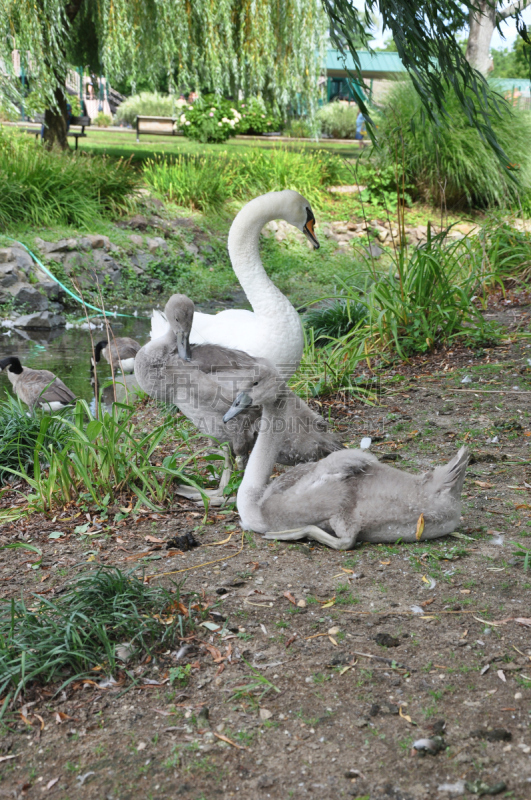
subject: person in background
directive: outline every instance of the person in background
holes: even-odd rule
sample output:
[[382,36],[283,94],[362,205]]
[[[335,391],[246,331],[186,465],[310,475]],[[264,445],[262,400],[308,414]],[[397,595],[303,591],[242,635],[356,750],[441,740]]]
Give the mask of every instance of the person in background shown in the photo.
[[366,135],[365,119],[364,115],[360,111],[357,117],[356,122],[356,128],[355,139],[363,141],[363,140]]

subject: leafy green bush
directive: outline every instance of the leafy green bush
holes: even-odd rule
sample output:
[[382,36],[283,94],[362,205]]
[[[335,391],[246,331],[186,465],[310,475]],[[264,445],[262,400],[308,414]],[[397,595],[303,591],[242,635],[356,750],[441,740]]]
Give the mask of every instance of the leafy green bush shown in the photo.
[[226,141],[229,137],[236,135],[236,126],[240,120],[241,114],[230,102],[216,95],[211,94],[200,97],[192,104],[184,108],[179,118],[179,126],[183,133],[190,139],[204,143],[208,142],[219,143]]
[[[397,174],[395,168],[389,165],[380,168],[366,169],[363,181],[365,187],[360,194],[360,199],[364,202],[374,205],[379,205],[392,212],[395,212],[398,204],[398,194],[400,194],[401,201],[411,205],[412,200],[409,192],[404,190],[404,185],[399,186],[399,192],[397,192]],[[407,189],[413,189],[408,184]]]
[[164,116],[171,117],[175,116],[179,113],[180,109],[187,105],[186,102],[172,95],[166,95],[155,92],[142,92],[126,99],[118,108],[115,115],[115,119],[118,124],[123,123],[134,125],[138,115],[153,116]]
[[322,132],[333,138],[340,138],[353,139],[356,132],[356,120],[359,112],[357,106],[353,105],[349,105],[343,102],[336,101],[327,104],[318,110],[317,117],[321,125]]
[[378,136],[380,147],[377,157],[380,166],[394,166],[398,157],[400,173],[405,172],[406,182],[414,185],[419,196],[427,202],[455,207],[465,205],[481,207],[510,204],[515,201],[520,191],[525,192],[531,191],[531,115],[526,111],[502,107],[498,114],[492,105],[492,125],[498,141],[513,162],[520,186],[512,180],[507,169],[502,168],[493,151],[469,123],[454,92],[449,89],[445,101],[446,121],[438,125],[430,121],[424,111],[419,97],[410,81],[400,81],[387,98],[385,112],[378,119]]
[[315,343],[318,344],[326,341],[331,338],[337,338],[345,335],[366,318],[367,314],[367,308],[363,303],[341,298],[337,298],[324,307],[307,311],[304,317],[305,326],[312,329]]
[[260,135],[269,132],[280,131],[282,127],[282,119],[271,112],[261,98],[254,97],[247,99],[238,105],[238,109],[241,117],[236,126],[236,132],[240,134],[255,135]]
[[276,148],[269,151],[256,150],[233,157],[226,154],[190,157],[180,156],[174,159],[154,159],[147,162],[144,171],[144,178],[156,193],[182,205],[201,209],[220,208],[227,199],[248,199],[259,194],[291,188],[300,192],[313,204],[318,205],[327,186],[341,182],[344,178],[344,167],[340,158],[322,151],[300,154],[281,148]]
[[284,131],[284,135],[285,135],[291,138],[310,138],[315,135],[316,131],[312,127],[308,120],[301,118],[292,118],[289,122]]
[[93,157],[86,154],[51,152],[40,146],[36,146],[33,138],[0,128],[0,225],[5,228],[22,224],[35,227],[46,225],[74,225],[86,228],[91,226],[105,214],[115,213],[128,205],[130,197],[139,186],[141,178],[131,167],[129,162],[112,160],[99,156]]
[[105,128],[110,126],[113,120],[111,116],[106,114],[101,110],[94,119],[93,122],[94,125]]

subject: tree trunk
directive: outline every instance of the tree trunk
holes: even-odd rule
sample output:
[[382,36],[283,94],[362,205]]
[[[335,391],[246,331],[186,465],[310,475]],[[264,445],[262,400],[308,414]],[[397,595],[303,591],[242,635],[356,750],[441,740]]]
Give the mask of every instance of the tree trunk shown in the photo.
[[492,38],[496,25],[496,11],[493,5],[483,0],[479,0],[478,5],[479,10],[475,12],[471,12],[469,22],[470,28],[466,54],[466,58],[472,66],[485,76],[492,67],[492,61],[490,55],[490,47]]
[[69,149],[67,137],[67,106],[64,87],[64,83],[57,75],[57,87],[55,91],[55,96],[57,108],[45,110],[44,121],[44,132],[43,139],[46,147],[50,149],[56,147],[65,150]]
[[[55,92],[56,108],[48,109],[45,110],[43,139],[46,147],[49,148],[57,147],[63,150],[68,150],[69,148],[67,137],[67,105],[65,85],[66,79],[65,75],[56,74],[56,87]],[[72,0],[65,6],[66,16],[70,25],[75,19],[84,1],[85,0]],[[68,35],[68,26],[65,32],[65,36]]]

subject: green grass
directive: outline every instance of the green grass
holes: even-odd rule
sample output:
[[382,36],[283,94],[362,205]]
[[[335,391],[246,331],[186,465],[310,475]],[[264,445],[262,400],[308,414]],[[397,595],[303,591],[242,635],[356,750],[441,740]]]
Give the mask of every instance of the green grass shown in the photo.
[[128,205],[131,196],[139,187],[140,177],[124,160],[95,159],[79,154],[50,152],[32,138],[0,127],[0,224],[4,229],[55,224],[72,224],[88,230],[104,215],[117,213]]
[[101,568],[94,572],[82,575],[62,594],[54,600],[36,597],[28,604],[24,599],[0,600],[0,695],[15,692],[15,696],[36,680],[40,684],[60,682],[61,688],[74,680],[91,676],[95,681],[116,672],[118,666],[115,647],[126,642],[130,643],[131,663],[139,656],[170,647],[185,634],[183,617],[176,615],[168,625],[160,619],[179,601],[179,592],[173,593],[159,587],[151,588],[131,573],[125,574],[115,568]]

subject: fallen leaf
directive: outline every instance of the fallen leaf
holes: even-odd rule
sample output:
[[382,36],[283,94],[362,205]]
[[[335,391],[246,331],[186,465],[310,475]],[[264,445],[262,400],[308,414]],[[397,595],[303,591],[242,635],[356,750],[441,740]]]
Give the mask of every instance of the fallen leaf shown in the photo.
[[331,636],[328,636],[329,639],[332,644],[337,647],[338,645],[337,641]]
[[334,596],[333,598],[325,602],[321,607],[322,609],[331,607],[335,604],[336,600],[336,599]]
[[399,716],[404,719],[411,724],[416,726],[416,723],[412,721],[411,717],[408,715],[403,713],[401,708],[403,707],[399,706]]
[[354,574],[354,570],[348,568],[340,567],[341,570],[346,573],[353,574]]
[[297,635],[296,633],[290,637],[287,641],[285,646],[286,648],[286,649],[294,642],[297,637]]
[[238,749],[243,750],[245,750],[249,748],[247,748],[240,745],[239,745],[224,735],[216,732],[214,732],[214,736],[219,739],[225,742]]
[[273,712],[265,708],[260,708],[259,713],[260,718],[261,720],[265,720],[269,719],[273,716]]
[[146,535],[148,536],[145,536],[145,541],[158,544],[164,544],[166,540],[158,538],[150,535]]
[[19,756],[21,754],[17,754],[15,755],[9,755],[0,757],[0,763],[4,762],[5,761],[13,759]]
[[423,530],[424,532],[425,522],[424,515],[421,513],[418,519],[416,529],[416,533],[415,535],[416,541],[420,541],[422,536]]
[[202,646],[204,646],[212,656],[214,661],[217,663],[221,663],[224,659],[222,655],[220,650],[214,646],[206,643]]
[[300,599],[297,603],[297,607],[301,608],[305,608],[307,604],[305,600],[304,599]]
[[506,678],[503,670],[499,669],[501,670],[497,670],[497,674],[500,679],[501,680],[505,683],[506,682]]
[[283,596],[290,601],[293,605],[297,605],[297,602],[294,596],[288,591],[287,591],[283,593]]
[[380,564],[386,566],[386,565],[390,565],[391,563],[390,559],[389,561],[380,562]]
[[435,600],[435,598],[433,597],[419,604],[424,608],[432,604]]
[[480,674],[480,675],[484,675],[490,668],[490,664],[491,663],[487,664],[481,669]]
[[525,626],[531,627],[531,618],[515,618],[516,622]]
[[54,786],[59,780],[61,778],[57,777],[49,781],[46,785],[45,789],[48,790]]
[[469,589],[462,589],[461,588],[460,593],[465,594],[470,594],[471,592],[471,590]]
[[493,488],[494,484],[484,481],[474,481],[474,484],[478,486],[483,489],[486,489]]

